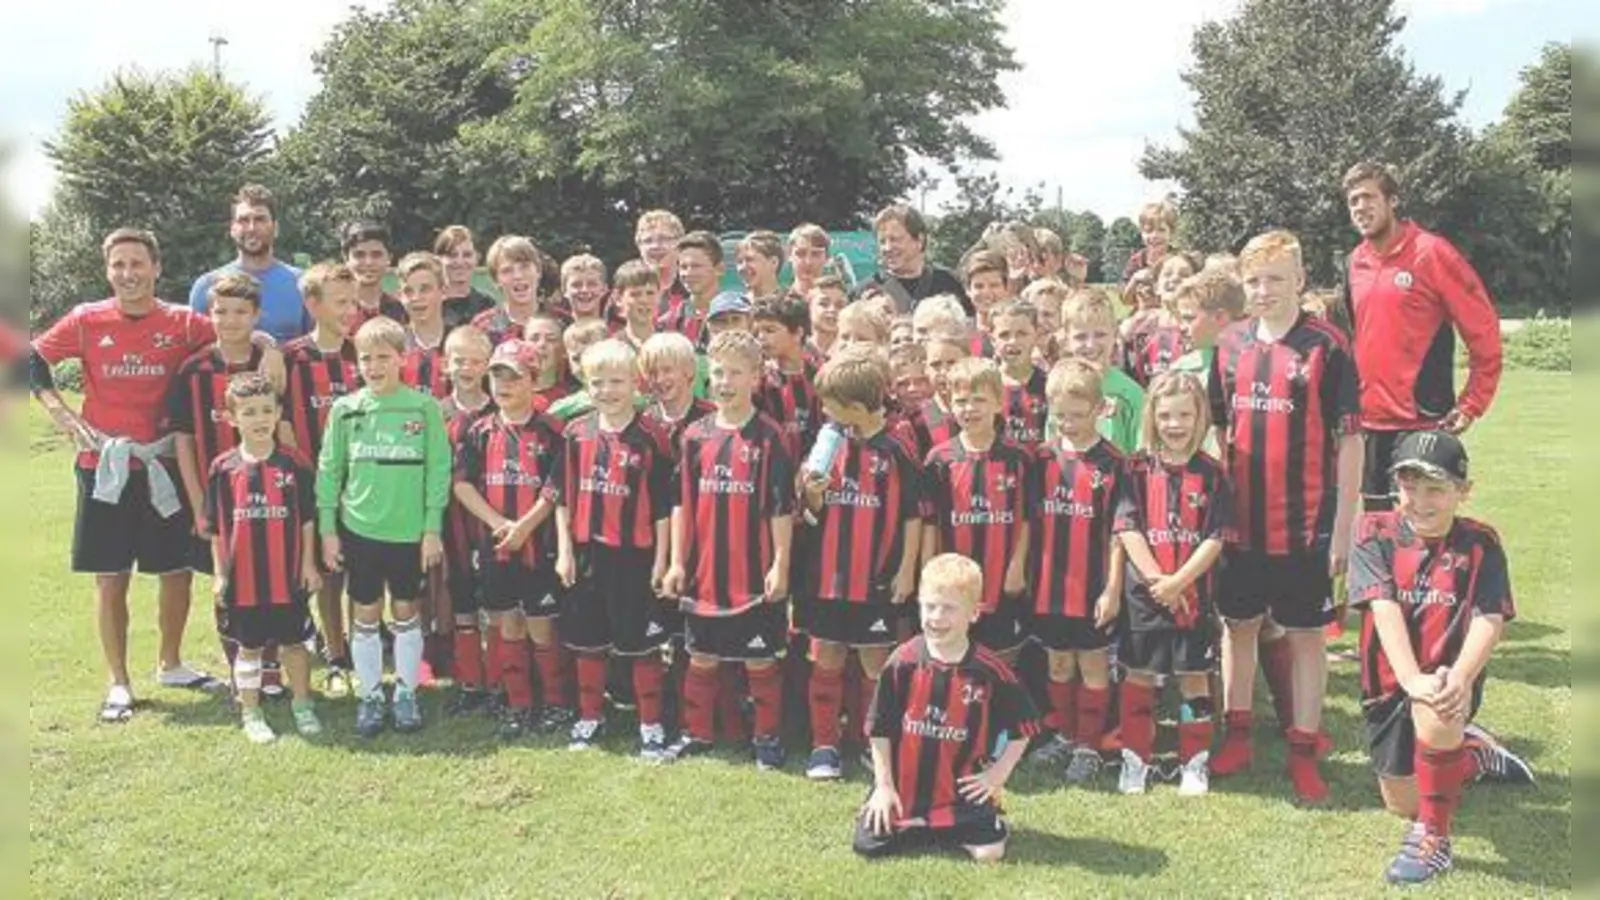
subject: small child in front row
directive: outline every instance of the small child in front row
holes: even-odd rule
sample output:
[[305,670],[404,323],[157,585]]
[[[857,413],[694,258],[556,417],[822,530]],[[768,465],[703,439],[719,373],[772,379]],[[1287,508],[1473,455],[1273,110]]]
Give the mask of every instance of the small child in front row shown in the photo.
[[205,493],[205,512],[212,527],[211,546],[216,597],[226,636],[238,646],[232,672],[239,696],[244,734],[252,743],[265,744],[276,738],[260,707],[263,649],[276,644],[293,693],[292,714],[296,730],[307,738],[322,733],[310,693],[307,643],[316,632],[310,616],[309,596],[321,586],[315,559],[315,513],[314,476],[304,463],[278,446],[275,437],[282,410],[275,387],[266,376],[252,373],[232,376],[225,391],[226,421],[239,431],[240,444],[222,454],[211,465]]
[[1180,795],[1202,795],[1209,791],[1208,761],[1213,732],[1209,675],[1217,650],[1214,617],[1215,567],[1223,548],[1223,532],[1232,524],[1231,496],[1221,464],[1198,449],[1210,427],[1207,394],[1196,377],[1168,371],[1153,380],[1142,419],[1143,441],[1148,449],[1129,461],[1126,485],[1117,506],[1114,529],[1126,555],[1124,602],[1128,611],[1128,630],[1121,638],[1117,656],[1127,670],[1120,694],[1121,734],[1124,747],[1119,789],[1126,794],[1144,793],[1155,741],[1154,686],[1157,675],[1175,676],[1183,699],[1178,718]]
[[[970,638],[968,631],[976,616],[983,591],[983,572],[975,561],[956,554],[941,554],[923,566],[918,598],[922,634],[897,647],[885,665],[868,716],[874,785],[858,817],[853,842],[855,853],[873,859],[924,846],[957,845],[979,862],[1002,860],[1009,832],[999,813],[1002,790],[1040,726],[1029,695],[1007,664]],[[1002,733],[1007,740],[997,749]]]
[[575,652],[580,714],[571,731],[570,749],[585,749],[595,744],[602,730],[609,656],[621,659],[630,678],[638,711],[641,759],[660,762],[667,746],[661,717],[664,671],[661,651],[672,623],[657,594],[667,567],[674,468],[665,430],[636,413],[637,363],[633,349],[621,339],[607,339],[587,349],[582,360],[584,378],[596,409],[568,425],[563,448],[561,500],[557,513],[557,574],[567,589],[562,608],[562,639]]
[[1085,360],[1069,359],[1058,362],[1049,373],[1046,391],[1059,434],[1041,449],[1027,498],[1031,508],[1031,544],[1028,556],[1033,599],[1028,632],[1045,649],[1048,665],[1047,692],[1059,735],[1035,752],[1035,757],[1052,763],[1065,759],[1067,782],[1084,783],[1102,766],[1099,748],[1109,704],[1109,648],[1115,640],[1123,589],[1122,552],[1112,533],[1113,515],[1125,472],[1125,456],[1097,433],[1096,422],[1103,400],[1099,370]]

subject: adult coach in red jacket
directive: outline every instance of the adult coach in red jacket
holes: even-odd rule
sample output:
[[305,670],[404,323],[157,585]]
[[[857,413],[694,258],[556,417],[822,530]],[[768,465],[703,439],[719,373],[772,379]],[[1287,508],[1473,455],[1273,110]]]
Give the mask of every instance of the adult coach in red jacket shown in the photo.
[[[1388,168],[1378,162],[1360,162],[1345,175],[1343,188],[1351,221],[1363,239],[1350,255],[1347,286],[1360,388],[1361,425],[1366,433],[1366,459],[1362,491],[1367,510],[1390,509],[1393,490],[1389,470],[1395,444],[1405,433],[1437,429],[1460,435],[1487,412],[1497,388],[1503,362],[1498,314],[1476,271],[1449,241],[1397,216],[1398,183]],[[1459,332],[1468,347],[1469,372],[1465,389],[1457,396],[1454,384],[1455,332]]]
[[[104,722],[127,720],[133,705],[127,662],[128,594],[133,570],[159,576],[160,684],[171,687],[212,688],[220,683],[181,662],[179,655],[191,600],[194,519],[177,479],[164,405],[170,382],[184,360],[216,339],[211,320],[185,306],[163,303],[154,294],[160,271],[160,251],[154,234],[136,229],[120,229],[107,236],[102,247],[113,297],[78,305],[32,342],[29,364],[33,392],[56,424],[77,446],[78,505],[72,552],[72,571],[95,575],[98,630],[111,685],[99,715]],[[50,366],[70,358],[82,361],[84,398],[81,414],[69,408],[55,388]]]

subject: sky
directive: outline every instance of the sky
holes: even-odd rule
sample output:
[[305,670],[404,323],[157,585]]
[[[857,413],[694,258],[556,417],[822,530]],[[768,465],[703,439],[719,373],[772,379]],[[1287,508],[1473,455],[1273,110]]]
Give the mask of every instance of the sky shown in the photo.
[[[1168,186],[1145,181],[1136,170],[1145,142],[1169,143],[1188,118],[1192,98],[1179,77],[1190,62],[1189,35],[1198,22],[1228,15],[1240,0],[1121,0],[1111,3],[1058,0],[1008,0],[1004,21],[1021,70],[1001,76],[1007,106],[973,117],[974,128],[994,142],[1000,158],[992,168],[1016,190],[1042,184],[1046,199],[1073,209],[1092,209],[1109,220],[1165,193]],[[55,176],[41,143],[59,130],[70,98],[99,85],[118,68],[134,66],[152,70],[212,61],[211,36],[228,39],[221,52],[225,72],[262,97],[281,132],[293,126],[318,83],[309,58],[353,5],[380,7],[386,0],[276,0],[268,7],[201,0],[55,0],[15,5],[6,15],[11,47],[0,58],[0,135],[20,145],[0,179],[7,201],[24,214],[34,215],[48,202]],[[1399,0],[1410,21],[1400,39],[1419,72],[1439,75],[1448,91],[1467,90],[1463,116],[1475,128],[1496,120],[1515,89],[1519,72],[1547,41],[1592,35],[1590,22],[1580,21],[1586,0]],[[923,201],[935,209],[954,192],[946,177]]]

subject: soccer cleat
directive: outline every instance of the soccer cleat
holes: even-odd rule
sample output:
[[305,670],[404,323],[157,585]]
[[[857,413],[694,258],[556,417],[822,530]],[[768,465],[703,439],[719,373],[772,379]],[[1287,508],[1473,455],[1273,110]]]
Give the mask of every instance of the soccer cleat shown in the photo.
[[483,713],[489,718],[498,720],[504,717],[510,708],[504,690],[488,690],[482,708]]
[[758,736],[752,739],[753,752],[757,768],[763,771],[772,771],[781,769],[785,762],[786,757],[779,738],[775,736]]
[[662,763],[666,750],[664,726],[656,725],[640,725],[640,759],[646,762],[653,763]]
[[603,721],[596,719],[579,719],[571,727],[568,749],[574,751],[580,751],[594,748],[603,729]]
[[835,747],[818,747],[811,753],[806,765],[805,774],[808,779],[816,781],[836,780],[842,777],[842,756]]
[[423,720],[419,702],[414,691],[408,690],[397,690],[394,695],[392,706],[392,714],[396,731],[402,733],[412,733],[420,730],[423,726]]
[[697,739],[686,733],[681,735],[675,742],[665,748],[662,758],[662,762],[676,762],[688,757],[706,754],[712,751],[713,746],[710,742]]
[[1201,751],[1182,764],[1180,771],[1180,781],[1178,792],[1180,796],[1202,796],[1209,793],[1209,751]]
[[445,714],[450,717],[457,717],[469,715],[477,712],[483,708],[488,701],[484,691],[474,688],[461,688],[446,703],[444,709]]
[[313,704],[309,701],[294,700],[291,704],[292,717],[297,731],[302,737],[313,737],[320,736],[324,730]]
[[247,739],[253,744],[262,745],[272,743],[276,738],[276,734],[268,724],[259,708],[247,710],[242,714],[242,729]]
[[1533,785],[1535,781],[1534,773],[1528,763],[1508,749],[1482,727],[1469,723],[1465,728],[1464,743],[1476,764],[1477,774],[1474,780],[1517,785]]
[[349,667],[337,661],[329,663],[324,675],[324,695],[330,698],[337,698],[349,696],[354,692],[353,680]]
[[359,701],[356,716],[356,732],[360,737],[369,739],[377,736],[383,729],[385,717],[385,699],[380,689],[368,694]]
[[1103,762],[1099,752],[1089,747],[1079,746],[1073,748],[1065,772],[1066,781],[1073,784],[1083,784],[1094,778],[1102,768]]
[[569,729],[577,720],[576,714],[572,709],[560,706],[547,706],[541,712],[537,721],[537,731],[543,734],[553,734]]
[[1399,851],[1384,874],[1390,884],[1423,884],[1449,871],[1453,865],[1453,858],[1449,836],[1432,833],[1421,822],[1412,822]]
[[498,736],[501,740],[510,742],[520,740],[533,733],[536,724],[531,710],[507,708],[499,715]]
[[1058,734],[1051,733],[1029,755],[1029,761],[1037,765],[1054,767],[1064,764],[1071,756],[1074,746]]
[[1131,749],[1122,748],[1122,760],[1118,788],[1120,792],[1127,795],[1144,794],[1147,788],[1147,782],[1150,766]]
[[277,701],[288,697],[288,693],[283,684],[283,672],[280,664],[275,662],[263,662],[261,669],[261,698],[271,701]]

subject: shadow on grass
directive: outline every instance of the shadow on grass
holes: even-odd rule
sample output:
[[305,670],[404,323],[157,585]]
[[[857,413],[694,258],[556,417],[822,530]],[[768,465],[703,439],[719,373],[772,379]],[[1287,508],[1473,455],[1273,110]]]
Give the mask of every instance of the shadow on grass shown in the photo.
[[1480,784],[1469,787],[1454,821],[1454,832],[1486,839],[1503,860],[1487,861],[1456,855],[1456,867],[1544,890],[1571,891],[1572,883],[1573,844],[1571,811],[1557,805],[1570,804],[1572,787],[1569,775],[1540,772],[1538,784],[1531,790],[1507,785]]
[[1515,681],[1536,687],[1549,688],[1572,687],[1574,671],[1570,650],[1509,642],[1495,648],[1487,668],[1491,680],[1499,679]]
[[[1169,861],[1167,853],[1159,848],[1123,843],[1094,837],[1065,835],[1012,825],[1003,866],[1043,866],[1055,869],[1080,869],[1100,875],[1131,877],[1151,877],[1165,870]],[[890,859],[910,859],[930,857],[965,859],[967,854],[957,845],[936,844],[909,849],[896,854]]]

